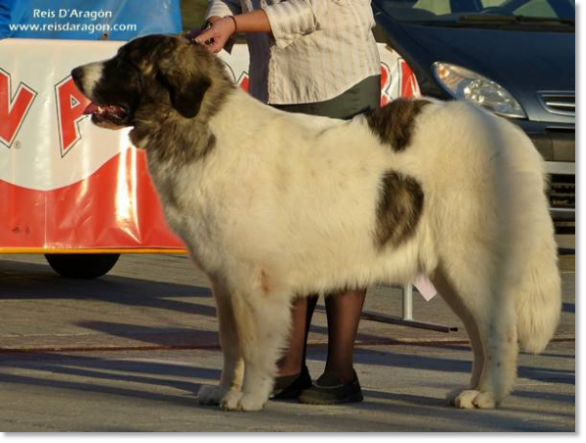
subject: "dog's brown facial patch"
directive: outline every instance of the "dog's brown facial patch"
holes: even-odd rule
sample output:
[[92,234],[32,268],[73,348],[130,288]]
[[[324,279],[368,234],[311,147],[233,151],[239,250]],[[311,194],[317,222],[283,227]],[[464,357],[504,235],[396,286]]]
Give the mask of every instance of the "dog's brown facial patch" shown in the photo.
[[366,114],[366,119],[372,132],[377,135],[381,142],[389,144],[395,152],[400,152],[409,146],[415,126],[416,119],[423,107],[430,103],[429,101],[417,99],[408,99],[400,98],[379,109],[376,109]]
[[381,183],[381,189],[377,209],[377,221],[375,239],[377,246],[381,248],[388,243],[397,246],[408,240],[414,233],[422,213],[424,201],[424,193],[418,181],[412,177],[406,176],[394,171],[389,171],[382,176]]
[[[205,160],[214,150],[216,139],[208,124],[209,120],[220,111],[231,92],[236,88],[229,77],[222,61],[202,47],[192,44],[183,38],[161,35],[149,35],[135,39],[121,47],[114,58],[101,63],[100,77],[95,83],[91,91],[82,91],[94,104],[93,111],[103,109],[120,111],[120,119],[117,112],[101,112],[91,119],[126,126],[133,126],[130,137],[135,146],[147,149],[150,159],[168,163],[178,167],[194,161]],[[90,69],[88,64],[74,70],[77,87],[83,86],[84,69]]]
[[180,39],[166,36],[148,36],[134,41],[123,47],[120,56],[137,59],[136,63],[141,63],[140,68],[145,85],[145,91],[141,96],[135,111],[136,125],[129,135],[136,146],[147,139],[147,150],[151,151],[150,158],[180,166],[196,161],[205,160],[214,150],[216,139],[209,127],[208,122],[223,106],[228,96],[236,88],[228,76],[221,61],[199,45],[192,45]]

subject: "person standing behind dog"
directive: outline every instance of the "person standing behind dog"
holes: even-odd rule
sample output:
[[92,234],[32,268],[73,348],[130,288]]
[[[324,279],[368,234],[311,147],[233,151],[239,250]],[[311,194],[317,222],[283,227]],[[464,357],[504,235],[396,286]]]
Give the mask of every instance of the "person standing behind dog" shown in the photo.
[[[188,35],[214,53],[230,47],[236,33],[245,32],[250,56],[249,93],[261,101],[284,111],[347,119],[371,109],[378,107],[380,98],[380,62],[378,50],[372,31],[375,24],[369,0],[209,0],[206,25],[200,34],[195,30]],[[325,301],[328,326],[328,355],[324,372],[313,385],[305,363],[307,338],[311,319],[317,300],[317,295],[300,299],[293,304],[293,325],[288,350],[279,363],[279,375],[276,379],[273,398],[297,398],[300,402],[310,404],[333,404],[363,401],[359,380],[353,368],[353,349],[366,291],[361,288],[327,296]]]

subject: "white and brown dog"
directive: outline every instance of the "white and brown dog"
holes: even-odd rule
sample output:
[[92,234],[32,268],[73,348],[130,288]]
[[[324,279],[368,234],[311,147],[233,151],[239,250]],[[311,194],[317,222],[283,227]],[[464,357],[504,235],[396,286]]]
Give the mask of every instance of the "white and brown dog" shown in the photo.
[[542,352],[555,331],[561,308],[561,287],[552,224],[548,211],[542,160],[525,133],[509,122],[463,102],[438,103],[427,100],[396,100],[385,107],[347,121],[280,112],[253,99],[230,81],[220,59],[178,37],[157,35],[139,38],[123,46],[113,59],[76,68],[71,74],[81,92],[95,103],[90,109],[94,123],[111,128],[133,126],[130,136],[135,145],[146,149],[149,169],[161,199],[168,222],[187,245],[194,261],[209,276],[217,305],[224,365],[219,387],[199,392],[202,403],[218,403],[227,410],[260,410],[271,394],[277,361],[283,349],[291,323],[290,306],[295,297],[381,283],[407,283],[420,273],[427,275],[466,327],[475,356],[470,385],[449,396],[454,405],[461,408],[493,408],[511,391],[516,373],[518,342],[530,352]]

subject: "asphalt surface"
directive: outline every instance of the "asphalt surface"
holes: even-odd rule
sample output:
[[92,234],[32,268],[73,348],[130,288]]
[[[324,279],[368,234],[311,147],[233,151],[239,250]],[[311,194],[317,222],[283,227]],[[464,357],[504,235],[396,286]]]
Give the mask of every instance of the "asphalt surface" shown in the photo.
[[[339,406],[308,406],[290,402],[270,402],[262,413],[230,413],[198,404],[196,394],[201,384],[214,384],[220,375],[221,362],[214,305],[205,277],[184,256],[124,255],[109,276],[93,281],[65,280],[55,275],[41,256],[0,255],[0,432],[105,431],[187,431],[216,432],[251,431],[365,432],[432,431],[455,432],[488,431],[512,432],[575,431],[575,255],[562,255],[560,263],[563,279],[564,302],[562,321],[554,340],[540,356],[521,354],[516,390],[497,411],[459,411],[445,405],[444,394],[467,383],[471,367],[471,353],[460,323],[438,296],[427,303],[418,293],[414,294],[415,320],[461,329],[448,333],[362,320],[355,355],[355,366],[365,394],[364,403]],[[322,373],[326,353],[327,331],[323,307],[318,306],[309,340],[308,366],[314,379]],[[401,293],[397,288],[370,287],[365,308],[366,312],[399,315],[401,311]],[[565,253],[571,253],[574,237],[562,237],[559,242]]]

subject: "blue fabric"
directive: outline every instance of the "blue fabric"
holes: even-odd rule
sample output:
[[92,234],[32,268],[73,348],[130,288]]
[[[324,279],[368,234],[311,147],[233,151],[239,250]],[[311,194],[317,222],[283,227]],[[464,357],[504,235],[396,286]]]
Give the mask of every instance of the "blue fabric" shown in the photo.
[[[98,40],[106,37],[109,40],[127,40],[144,35],[160,33],[171,34],[181,32],[180,0],[30,0],[0,0],[0,37],[56,39]],[[14,24],[27,24],[39,26],[35,29],[14,29]],[[122,25],[130,25],[136,28],[118,29],[113,27]],[[12,30],[8,29],[7,22],[13,26]]]
[[8,24],[10,23],[10,5],[8,0],[0,0],[0,39],[5,38],[9,36],[10,32]]

